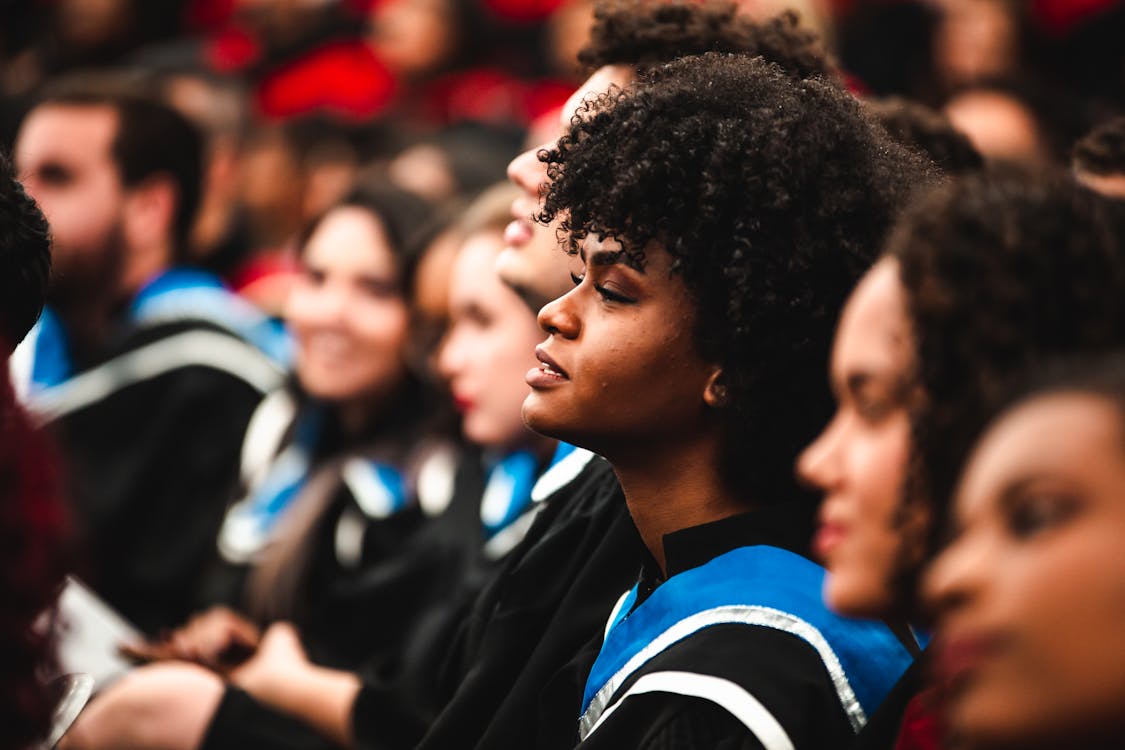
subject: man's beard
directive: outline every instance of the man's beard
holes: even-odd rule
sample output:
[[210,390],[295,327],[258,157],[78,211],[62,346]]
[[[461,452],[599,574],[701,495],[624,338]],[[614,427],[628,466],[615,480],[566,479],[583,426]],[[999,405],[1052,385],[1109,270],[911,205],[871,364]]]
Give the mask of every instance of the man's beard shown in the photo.
[[119,282],[124,266],[125,254],[124,229],[119,220],[103,236],[96,246],[82,250],[67,252],[56,258],[53,264],[47,295],[48,305],[65,315],[68,311],[79,315],[83,311],[90,311],[91,307],[116,307],[119,303]]
[[103,237],[96,247],[64,254],[53,266],[47,293],[47,304],[59,315],[67,332],[72,361],[78,366],[96,359],[111,331],[112,322],[120,310],[127,302],[120,291],[120,281],[125,259],[124,228],[119,220]]

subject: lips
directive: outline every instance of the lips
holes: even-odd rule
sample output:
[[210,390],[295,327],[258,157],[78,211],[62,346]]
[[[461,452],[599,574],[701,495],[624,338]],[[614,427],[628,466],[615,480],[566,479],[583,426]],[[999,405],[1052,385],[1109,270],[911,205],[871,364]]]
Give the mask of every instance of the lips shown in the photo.
[[517,218],[508,224],[504,232],[504,246],[518,248],[524,246],[532,239],[532,229],[530,223],[525,219],[521,219]]
[[813,541],[814,552],[821,561],[827,561],[835,549],[840,545],[847,535],[846,527],[840,523],[830,522],[822,520],[819,525]]
[[934,646],[936,657],[934,664],[936,674],[942,683],[952,687],[963,684],[977,672],[985,661],[995,654],[1002,642],[998,637],[982,633],[963,632],[944,635]]
[[564,384],[569,381],[569,376],[563,368],[540,347],[536,348],[536,357],[541,362],[539,366],[528,371],[525,377],[526,382],[535,390],[547,389]]
[[550,375],[564,379],[569,379],[569,376],[563,368],[540,346],[536,348],[536,356],[541,364],[539,369]]

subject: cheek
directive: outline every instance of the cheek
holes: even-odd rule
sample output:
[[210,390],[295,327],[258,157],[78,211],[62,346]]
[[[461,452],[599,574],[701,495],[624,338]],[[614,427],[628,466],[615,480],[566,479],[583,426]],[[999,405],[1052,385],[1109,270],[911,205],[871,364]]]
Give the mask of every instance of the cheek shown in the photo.
[[996,739],[1015,746],[1048,736],[1069,736],[1076,748],[1084,745],[1079,738],[1095,730],[1116,726],[1119,732],[1124,723],[1120,706],[1125,706],[1125,592],[1125,560],[1120,553],[1120,539],[1125,529],[1111,530],[1112,524],[1090,524],[1038,542],[1005,549],[993,571],[989,597],[978,602],[979,614],[1005,634],[1005,648],[970,687],[951,704],[953,726],[970,736]]
[[404,305],[398,302],[385,301],[365,304],[356,304],[350,308],[348,318],[348,327],[359,340],[374,353],[388,354],[402,351],[409,334],[409,314]]

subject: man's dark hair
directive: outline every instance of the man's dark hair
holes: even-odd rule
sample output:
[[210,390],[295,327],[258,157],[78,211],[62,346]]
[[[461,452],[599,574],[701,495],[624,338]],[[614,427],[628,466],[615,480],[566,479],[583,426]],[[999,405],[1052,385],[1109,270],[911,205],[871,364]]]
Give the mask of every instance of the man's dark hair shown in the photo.
[[914,462],[906,499],[930,504],[935,513],[934,534],[943,533],[948,503],[961,465],[997,403],[1020,375],[1058,357],[1098,353],[1120,348],[1125,339],[1125,264],[1121,209],[1061,174],[1037,175],[1010,171],[975,174],[944,185],[906,212],[888,242],[889,253],[898,260],[916,340],[920,385],[926,396],[914,415]]
[[51,249],[50,232],[46,219],[35,202],[16,179],[12,162],[0,151],[0,298],[3,302],[3,316],[0,322],[0,337],[5,357],[23,339],[36,322],[44,305],[51,263]]
[[559,220],[574,252],[585,234],[612,236],[639,263],[654,244],[670,254],[697,308],[696,340],[702,356],[722,366],[728,405],[719,411],[725,436],[724,480],[752,503],[771,503],[794,496],[793,460],[828,419],[832,403],[824,381],[835,317],[858,277],[870,265],[911,185],[924,182],[929,168],[920,157],[894,144],[843,88],[822,79],[797,80],[760,58],[712,53],[678,60],[641,77],[634,87],[589,100],[555,150],[543,154],[551,181],[539,221]]
[[595,19],[587,45],[578,53],[579,62],[590,71],[606,65],[619,64],[636,66],[641,71],[684,56],[715,52],[741,53],[753,56],[761,55],[791,74],[802,78],[817,75],[831,76],[836,72],[823,45],[815,33],[799,27],[797,14],[787,12],[761,22],[739,14],[735,3],[723,0],[655,2],[651,0],[604,0],[595,7]]
[[921,152],[928,157],[947,174],[954,175],[980,170],[984,165],[984,159],[965,135],[956,129],[948,118],[940,112],[923,104],[898,97],[868,100],[867,105],[876,118],[896,141]]
[[108,107],[117,114],[117,128],[109,151],[124,186],[134,187],[153,177],[164,176],[170,178],[176,189],[176,204],[171,238],[177,261],[184,259],[188,250],[188,241],[200,199],[202,174],[203,140],[198,130],[180,113],[159,101],[157,91],[150,85],[122,76],[88,73],[72,75],[53,82],[43,93],[37,104],[83,107]]
[[1117,117],[1101,124],[1077,142],[1073,149],[1072,158],[1073,165],[1076,170],[1095,175],[1125,175],[1125,117]]

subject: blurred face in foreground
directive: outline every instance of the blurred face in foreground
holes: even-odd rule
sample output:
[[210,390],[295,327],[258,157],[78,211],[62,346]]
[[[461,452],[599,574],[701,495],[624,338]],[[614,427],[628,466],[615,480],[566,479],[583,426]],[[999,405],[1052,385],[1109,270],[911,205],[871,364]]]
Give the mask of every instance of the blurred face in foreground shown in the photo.
[[801,478],[824,493],[814,549],[829,571],[824,592],[826,602],[836,611],[855,616],[879,617],[887,613],[896,602],[892,581],[899,565],[903,564],[902,488],[910,447],[910,423],[908,409],[913,357],[913,342],[896,261],[884,258],[861,280],[842,312],[831,358],[830,380],[837,402],[836,414],[822,433],[799,457],[797,469]]
[[925,591],[937,614],[937,667],[948,690],[948,721],[951,731],[975,747],[1118,747],[1125,727],[1125,554],[1125,441],[1121,413],[1110,400],[1094,394],[1066,391],[1034,397],[1006,414],[991,426],[970,456],[955,495],[955,540],[935,561],[926,578]]
[[[547,182],[546,165],[538,160],[538,153],[555,145],[552,141],[527,150],[515,158],[508,166],[508,178],[523,191],[513,202],[512,210],[513,220],[504,232],[504,249],[496,262],[502,280],[517,291],[535,312],[547,302],[565,294],[571,286],[565,255],[559,248],[555,227],[537,224],[532,217],[540,210],[542,186]],[[631,82],[634,72],[631,66],[605,66],[594,72],[565,103],[560,114],[558,133],[564,133],[586,97],[595,94],[605,93],[613,85],[622,87]]]
[[297,343],[296,372],[303,387],[314,397],[367,411],[395,391],[406,374],[405,355],[410,316],[402,291],[399,266],[380,221],[367,209],[344,205],[327,214],[307,240],[301,258],[302,270],[289,297],[285,315]]

